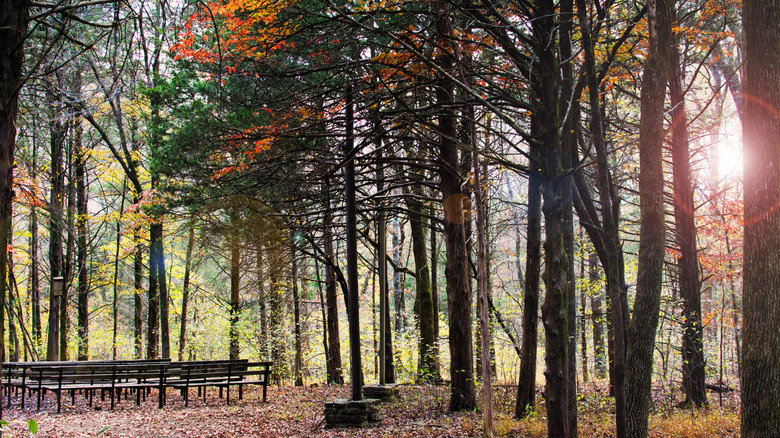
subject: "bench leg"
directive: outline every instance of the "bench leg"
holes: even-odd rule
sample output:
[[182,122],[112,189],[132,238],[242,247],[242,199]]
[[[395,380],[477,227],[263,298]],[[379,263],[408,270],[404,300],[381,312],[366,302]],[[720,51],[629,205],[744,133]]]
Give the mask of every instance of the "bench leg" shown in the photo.
[[243,385],[239,384],[239,400],[242,400],[243,398]]

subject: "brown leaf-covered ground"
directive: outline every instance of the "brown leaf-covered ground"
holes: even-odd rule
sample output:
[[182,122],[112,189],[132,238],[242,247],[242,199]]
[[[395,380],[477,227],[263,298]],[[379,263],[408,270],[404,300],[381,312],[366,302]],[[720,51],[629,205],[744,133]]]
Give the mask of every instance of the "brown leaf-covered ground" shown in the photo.
[[[123,401],[112,411],[108,409],[108,404],[97,401],[91,409],[84,399],[78,399],[73,407],[68,396],[63,402],[63,413],[57,414],[55,400],[50,396],[41,412],[28,408],[21,412],[18,408],[18,400],[14,400],[10,409],[3,407],[4,418],[8,423],[2,437],[30,437],[27,420],[36,419],[39,429],[35,437],[201,437],[226,438],[249,437],[390,437],[395,438],[425,436],[438,437],[472,437],[481,435],[482,418],[480,413],[447,413],[449,395],[447,387],[417,386],[400,386],[400,400],[382,405],[384,419],[380,425],[362,429],[325,429],[323,423],[324,402],[338,398],[350,398],[350,387],[307,388],[273,387],[268,389],[268,402],[263,403],[259,388],[246,391],[244,399],[227,406],[215,390],[208,394],[205,403],[191,392],[190,407],[184,407],[182,397],[175,391],[169,391],[166,407],[158,410],[154,394],[138,408],[133,400]],[[675,395],[657,391],[654,413],[650,420],[651,437],[735,437],[740,434],[736,392],[729,393],[721,408],[717,394],[710,394],[711,408],[705,410],[675,409]],[[614,436],[612,408],[603,386],[586,385],[580,390],[579,437],[603,437]],[[498,436],[536,437],[547,435],[543,407],[532,417],[521,421],[512,418],[514,387],[507,386],[495,388],[495,429]]]

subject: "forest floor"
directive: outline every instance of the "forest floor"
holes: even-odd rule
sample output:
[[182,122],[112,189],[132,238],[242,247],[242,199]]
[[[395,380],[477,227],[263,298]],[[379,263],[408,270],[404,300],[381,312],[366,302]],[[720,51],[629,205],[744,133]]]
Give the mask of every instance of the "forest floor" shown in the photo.
[[[339,398],[350,398],[350,387],[268,387],[268,402],[262,402],[261,390],[256,388],[245,391],[244,399],[227,406],[215,391],[208,394],[205,404],[192,393],[189,407],[184,407],[182,397],[175,391],[169,391],[165,409],[158,409],[154,394],[138,407],[133,400],[122,401],[112,412],[106,402],[96,402],[91,409],[79,396],[74,407],[70,403],[70,397],[63,397],[62,414],[56,414],[56,401],[50,395],[40,412],[27,408],[22,412],[15,400],[11,409],[3,407],[3,415],[8,424],[3,427],[1,437],[131,437],[135,438],[184,437],[236,438],[241,437],[391,437],[395,438],[424,436],[443,437],[481,437],[482,417],[478,412],[452,413],[447,411],[449,396],[448,387],[401,385],[400,400],[382,405],[384,419],[379,425],[361,429],[324,429],[324,402]],[[739,437],[739,394],[735,391],[725,394],[721,400],[716,393],[709,393],[711,408],[698,410],[676,408],[680,395],[657,387],[650,424],[650,437]],[[580,388],[579,437],[614,437],[613,407],[603,383],[587,384]],[[530,418],[519,420],[513,418],[515,388],[508,385],[494,388],[495,430],[497,436],[518,437],[545,437],[546,429],[543,402],[540,397],[541,407]],[[38,424],[37,434],[31,434],[27,424],[31,418]]]

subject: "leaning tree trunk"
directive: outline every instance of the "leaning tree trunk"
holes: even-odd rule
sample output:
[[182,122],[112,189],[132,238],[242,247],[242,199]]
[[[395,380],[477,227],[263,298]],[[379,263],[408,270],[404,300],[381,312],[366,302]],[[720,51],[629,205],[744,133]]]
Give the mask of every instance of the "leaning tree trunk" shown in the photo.
[[780,4],[773,2],[745,0],[743,4],[744,50],[744,118],[743,124],[745,159],[744,163],[744,241],[743,330],[741,430],[742,437],[757,437],[780,436],[780,329],[780,228],[780,211],[777,204],[780,197],[780,120],[778,113],[780,99]]
[[648,0],[648,11],[650,46],[642,83],[639,149],[640,159],[639,191],[640,195],[640,229],[636,296],[629,331],[626,355],[626,387],[626,432],[629,437],[643,437],[647,435],[648,419],[651,397],[651,386],[656,333],[659,317],[665,249],[663,154],[664,126],[664,103],[669,67],[669,49],[671,42],[671,16],[673,3],[669,0]]

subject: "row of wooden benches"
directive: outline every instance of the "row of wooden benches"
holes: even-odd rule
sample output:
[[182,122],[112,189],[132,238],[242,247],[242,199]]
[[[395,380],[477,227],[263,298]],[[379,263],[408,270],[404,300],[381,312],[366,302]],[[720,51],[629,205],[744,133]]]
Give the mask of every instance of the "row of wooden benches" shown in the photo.
[[37,393],[37,407],[40,411],[41,401],[47,391],[55,393],[57,398],[57,411],[61,412],[61,397],[63,392],[70,392],[73,404],[77,392],[85,393],[91,407],[94,394],[99,391],[103,400],[107,392],[111,398],[111,409],[120,399],[122,394],[135,393],[137,404],[155,388],[158,392],[158,404],[161,409],[165,405],[167,387],[181,390],[186,406],[189,401],[189,388],[198,388],[198,395],[202,393],[205,401],[205,387],[217,387],[222,398],[224,388],[227,393],[227,403],[230,403],[230,386],[238,386],[240,400],[243,396],[243,386],[248,385],[262,385],[263,401],[266,401],[266,392],[273,362],[250,362],[246,360],[187,361],[175,362],[164,359],[150,360],[88,361],[70,362],[15,362],[3,363],[2,381],[10,407],[12,395],[21,393],[21,409],[25,408],[25,394]]

